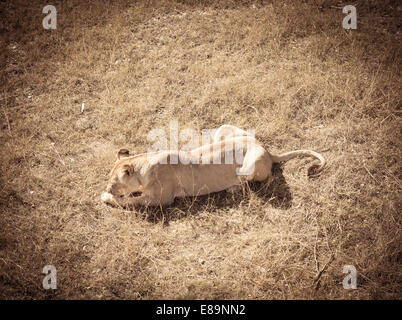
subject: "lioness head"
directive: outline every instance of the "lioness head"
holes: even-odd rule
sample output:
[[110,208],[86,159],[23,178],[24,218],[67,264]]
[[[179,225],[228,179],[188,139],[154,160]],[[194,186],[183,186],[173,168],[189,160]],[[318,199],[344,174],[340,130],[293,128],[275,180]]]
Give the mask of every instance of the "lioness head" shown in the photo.
[[129,151],[125,149],[121,149],[117,154],[117,159],[115,165],[110,174],[110,178],[107,187],[107,192],[111,194],[116,197],[128,196],[133,193],[140,192],[141,188],[141,184],[139,180],[139,175],[134,172],[133,165],[129,163],[129,159],[124,159],[130,156]]

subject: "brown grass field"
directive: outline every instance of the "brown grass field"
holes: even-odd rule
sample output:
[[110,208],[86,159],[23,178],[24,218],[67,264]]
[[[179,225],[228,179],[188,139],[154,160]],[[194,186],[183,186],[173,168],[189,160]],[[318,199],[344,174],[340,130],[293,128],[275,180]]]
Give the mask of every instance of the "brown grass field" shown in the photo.
[[[1,152],[0,233],[0,299],[402,299],[401,248],[401,19],[402,5],[397,1],[247,1],[52,1],[57,10],[57,30],[44,30],[42,9],[48,1],[0,1],[1,26],[0,131]],[[292,160],[274,168],[274,180],[270,186],[252,183],[245,192],[235,195],[224,192],[201,197],[181,199],[166,208],[126,210],[109,207],[100,202],[117,149],[128,148],[133,153],[146,152],[151,144],[146,137],[153,127],[168,130],[170,120],[177,120],[181,128],[211,129],[227,123],[256,131],[256,136],[268,150],[278,153],[296,149],[311,149],[322,153],[329,163],[317,178],[307,178],[306,171],[312,160],[308,158]],[[342,29],[342,6],[355,4],[358,17],[356,30]],[[342,285],[344,265],[354,265],[358,271],[357,290],[345,290]],[[57,267],[57,290],[44,290],[42,269],[46,264]]]

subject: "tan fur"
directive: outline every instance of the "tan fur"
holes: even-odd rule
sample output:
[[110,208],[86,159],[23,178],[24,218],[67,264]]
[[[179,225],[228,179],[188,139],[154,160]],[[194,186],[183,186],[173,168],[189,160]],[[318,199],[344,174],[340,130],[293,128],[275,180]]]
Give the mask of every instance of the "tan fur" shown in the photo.
[[[221,130],[223,139],[187,152],[180,152],[168,150],[130,156],[127,150],[119,151],[117,161],[111,172],[106,194],[102,194],[102,200],[106,203],[118,206],[151,206],[171,204],[176,197],[197,196],[225,190],[232,191],[243,182],[252,180],[263,181],[271,176],[272,163],[288,160],[299,155],[306,155],[318,158],[321,162],[318,172],[324,166],[325,161],[321,155],[309,150],[298,150],[278,156],[269,154],[256,139],[247,135],[247,132],[235,127],[239,136],[230,133],[227,126]],[[242,151],[244,156],[241,163],[237,163],[235,153]],[[179,157],[177,164],[171,164],[169,160]],[[226,164],[225,160],[229,160],[231,154],[232,164]],[[130,196],[134,193],[140,193],[140,196]]]

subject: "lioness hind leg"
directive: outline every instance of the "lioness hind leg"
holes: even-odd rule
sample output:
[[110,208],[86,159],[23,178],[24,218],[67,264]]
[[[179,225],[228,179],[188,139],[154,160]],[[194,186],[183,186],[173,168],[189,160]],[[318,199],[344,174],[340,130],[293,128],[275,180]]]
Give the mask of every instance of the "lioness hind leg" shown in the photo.
[[222,125],[222,126],[218,128],[214,135],[213,140],[214,142],[218,142],[225,139],[232,137],[243,136],[251,136],[251,134],[246,131],[232,125]]
[[250,180],[259,181],[263,181],[267,179],[271,175],[271,171],[272,163],[269,158],[264,149],[256,151],[247,152],[247,153],[243,162],[243,166],[237,170],[237,175],[243,176],[242,180],[252,181]]

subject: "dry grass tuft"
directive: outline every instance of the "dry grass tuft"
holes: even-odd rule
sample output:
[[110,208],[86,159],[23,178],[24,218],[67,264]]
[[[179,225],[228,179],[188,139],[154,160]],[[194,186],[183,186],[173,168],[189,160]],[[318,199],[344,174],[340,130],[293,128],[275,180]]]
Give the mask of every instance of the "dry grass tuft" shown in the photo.
[[[0,284],[0,298],[11,299],[131,298],[214,299],[368,299],[401,298],[401,124],[400,120],[401,62],[399,20],[401,8],[397,1],[357,2],[358,30],[345,31],[341,26],[343,5],[335,1],[140,1],[136,3],[125,1],[53,1],[59,13],[57,30],[42,30],[44,1],[20,1],[0,2],[1,22],[1,103]],[[153,127],[168,129],[170,120],[178,120],[181,128],[215,128],[225,123],[256,130],[259,139],[273,152],[304,148],[322,152],[329,162],[325,170],[318,178],[308,179],[306,173],[310,159],[294,160],[274,169],[275,177],[271,186],[253,184],[244,194],[233,196],[224,192],[196,199],[181,199],[169,208],[129,212],[107,207],[99,202],[117,149],[127,147],[132,153],[147,151],[147,134]],[[50,263],[58,269],[58,289],[52,292],[42,289],[42,267]],[[358,270],[358,289],[349,291],[342,288],[343,266],[351,264]]]

